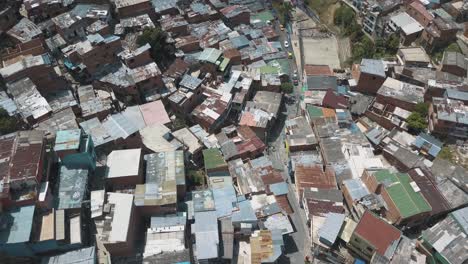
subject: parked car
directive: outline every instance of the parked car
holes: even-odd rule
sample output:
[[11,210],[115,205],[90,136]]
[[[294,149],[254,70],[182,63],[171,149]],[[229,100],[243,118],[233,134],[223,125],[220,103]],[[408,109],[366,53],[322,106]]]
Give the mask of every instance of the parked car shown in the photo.
[[280,30],[283,31],[284,31],[284,27],[281,23],[280,25]]
[[286,41],[284,41],[284,47],[287,48],[289,47],[289,43],[286,39]]

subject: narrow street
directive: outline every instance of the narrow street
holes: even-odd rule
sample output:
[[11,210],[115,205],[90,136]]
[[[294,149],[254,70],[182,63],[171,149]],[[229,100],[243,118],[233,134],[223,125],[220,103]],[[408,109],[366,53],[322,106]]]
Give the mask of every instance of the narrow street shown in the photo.
[[309,229],[305,221],[305,212],[299,205],[295,190],[294,184],[292,184],[288,169],[289,156],[285,148],[284,141],[286,137],[285,132],[285,121],[289,118],[293,118],[299,115],[299,105],[302,87],[302,69],[299,44],[299,36],[297,27],[294,21],[290,36],[287,30],[282,31],[278,30],[280,36],[280,40],[283,45],[286,39],[290,44],[286,51],[293,53],[293,58],[289,59],[290,63],[291,74],[297,72],[299,80],[299,84],[294,87],[293,93],[287,96],[295,98],[293,101],[286,100],[282,107],[275,126],[270,133],[269,139],[269,148],[268,155],[273,163],[274,167],[282,172],[284,177],[289,184],[289,188],[288,199],[294,212],[293,214],[289,215],[294,228],[295,232],[289,235],[284,237],[285,241],[286,259],[280,263],[305,263],[305,256],[310,255]]

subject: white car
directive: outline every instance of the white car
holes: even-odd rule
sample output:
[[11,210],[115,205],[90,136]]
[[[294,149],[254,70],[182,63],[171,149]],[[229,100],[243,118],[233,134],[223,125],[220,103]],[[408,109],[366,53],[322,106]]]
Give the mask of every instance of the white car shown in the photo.
[[284,47],[287,48],[289,47],[289,42],[288,41],[284,41]]

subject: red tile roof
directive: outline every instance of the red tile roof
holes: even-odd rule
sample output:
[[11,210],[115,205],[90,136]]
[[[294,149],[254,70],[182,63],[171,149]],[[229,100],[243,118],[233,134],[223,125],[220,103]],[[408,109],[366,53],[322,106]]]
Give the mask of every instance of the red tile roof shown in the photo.
[[410,8],[411,7],[421,15],[427,19],[427,21],[432,21],[434,18],[424,6],[418,1],[414,1],[410,4]]
[[307,76],[334,76],[334,72],[333,71],[328,65],[305,65],[304,68],[305,72]]
[[310,216],[320,216],[325,217],[327,213],[331,212],[336,213],[344,213],[344,209],[342,205],[335,203],[337,202],[330,201],[318,200],[309,198],[305,200],[307,204],[303,205],[308,207],[308,211]]
[[341,95],[339,95],[335,92],[333,90],[329,89],[324,97],[322,101],[322,105],[325,107],[329,107],[335,109],[347,109],[349,105],[347,98]]
[[401,236],[401,232],[396,228],[386,222],[382,219],[378,217],[367,211],[366,211],[359,222],[354,231],[354,233],[372,245],[376,250],[379,255],[384,255],[386,251],[392,244],[395,240],[399,240]]
[[248,112],[244,112],[241,117],[241,120],[239,121],[239,125],[244,126],[252,126],[252,127],[256,126],[255,116],[252,113]]
[[189,66],[189,64],[183,60],[179,58],[177,58],[169,67],[164,74],[173,77],[180,77],[188,70]]
[[241,52],[240,54],[239,50],[232,48],[234,49],[228,49],[223,52],[224,57],[227,58],[231,59],[237,57],[241,57]]
[[290,205],[290,203],[287,197],[287,195],[277,195],[279,196],[275,196],[276,200],[277,203],[282,210],[288,214],[292,214],[294,212]]

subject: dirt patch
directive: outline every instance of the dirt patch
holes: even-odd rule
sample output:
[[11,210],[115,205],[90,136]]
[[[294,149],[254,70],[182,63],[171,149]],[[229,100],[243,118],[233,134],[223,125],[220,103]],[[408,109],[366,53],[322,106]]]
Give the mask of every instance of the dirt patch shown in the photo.
[[322,16],[321,19],[327,26],[329,29],[338,34],[339,30],[334,24],[334,18],[336,10],[340,7],[341,4],[337,2],[337,3],[332,4]]
[[349,37],[339,37],[337,38],[338,44],[339,57],[340,59],[341,65],[343,68],[350,67],[349,58],[351,58],[352,55],[351,50],[351,46]]
[[310,64],[329,65],[330,67],[338,69],[340,66],[339,50],[337,39],[333,36],[325,38],[303,38],[302,40],[304,47],[304,61],[306,64]]

